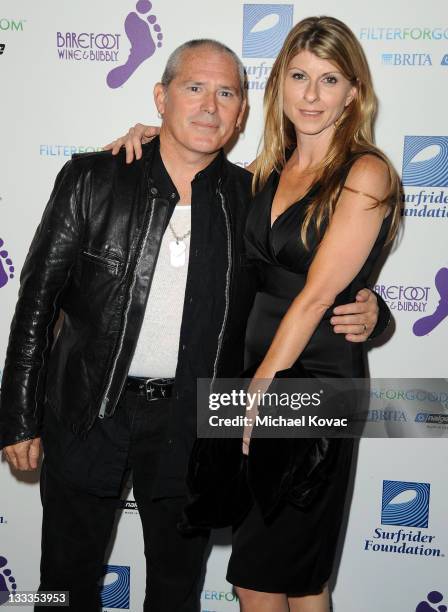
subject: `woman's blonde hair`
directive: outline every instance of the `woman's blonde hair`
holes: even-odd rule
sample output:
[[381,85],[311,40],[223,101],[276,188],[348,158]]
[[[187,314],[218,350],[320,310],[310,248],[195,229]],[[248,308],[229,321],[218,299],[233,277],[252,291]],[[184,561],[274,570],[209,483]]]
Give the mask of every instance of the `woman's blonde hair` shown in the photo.
[[338,120],[327,155],[317,170],[314,183],[319,182],[321,187],[307,210],[301,232],[302,240],[307,244],[307,234],[310,223],[314,222],[319,234],[325,221],[330,220],[336,205],[348,167],[355,154],[371,153],[381,158],[388,166],[390,177],[390,189],[386,200],[392,208],[392,217],[388,240],[395,236],[401,216],[401,188],[399,178],[390,161],[374,144],[373,125],[377,109],[377,102],[366,57],[361,46],[352,31],[342,22],[335,18],[323,16],[306,18],[295,25],[288,35],[274,64],[267,82],[264,99],[264,110],[265,126],[261,150],[256,161],[253,182],[254,193],[262,188],[273,169],[280,173],[285,164],[287,152],[296,147],[296,136],[293,124],[284,113],[283,91],[287,70],[291,61],[300,51],[308,50],[320,58],[332,62],[353,85],[356,89],[356,95]]

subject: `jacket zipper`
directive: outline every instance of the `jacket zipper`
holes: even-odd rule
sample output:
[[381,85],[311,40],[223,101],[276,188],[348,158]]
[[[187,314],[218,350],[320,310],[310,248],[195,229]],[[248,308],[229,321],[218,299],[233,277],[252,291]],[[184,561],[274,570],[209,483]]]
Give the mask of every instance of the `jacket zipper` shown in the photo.
[[108,396],[111,386],[117,363],[122,349],[127,323],[127,319],[132,299],[132,293],[135,283],[137,275],[137,269],[151,228],[155,205],[155,198],[151,202],[152,208],[148,224],[140,248],[134,270],[132,282],[129,289],[128,300],[124,315],[124,321],[120,338],[118,350],[115,356],[112,368],[103,398],[101,404],[98,416],[101,419],[105,417],[108,403],[110,399]]
[[229,308],[230,283],[232,264],[232,250],[230,224],[228,214],[225,204],[225,199],[220,189],[221,183],[220,179],[218,183],[217,193],[221,201],[221,207],[223,211],[226,223],[227,237],[227,249],[228,265],[226,273],[225,304],[225,308],[223,320],[220,332],[218,338],[218,345],[214,363],[213,376],[210,386],[210,390],[212,388],[217,375],[218,364],[222,346],[225,328],[227,323]]

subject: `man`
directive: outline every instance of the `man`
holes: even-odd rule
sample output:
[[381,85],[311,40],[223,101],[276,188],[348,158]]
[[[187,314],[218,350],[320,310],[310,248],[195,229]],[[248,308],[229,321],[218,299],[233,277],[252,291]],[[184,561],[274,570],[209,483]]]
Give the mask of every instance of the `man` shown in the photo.
[[[243,231],[251,179],[248,173],[227,161],[221,149],[241,123],[245,109],[244,70],[236,54],[215,41],[191,41],[174,52],[155,91],[155,102],[163,120],[160,137],[146,146],[141,160],[126,166],[124,154],[95,153],[76,157],[61,170],[22,271],[19,299],[12,325],[2,385],[0,416],[0,445],[12,467],[23,470],[36,468],[41,434],[45,453],[41,479],[43,508],[41,590],[70,590],[71,610],[89,612],[99,609],[98,581],[114,520],[115,508],[129,469],[133,471],[134,494],[142,520],[149,579],[144,609],[153,612],[192,612],[198,610],[200,573],[208,534],[183,537],[175,530],[187,494],[184,479],[190,450],[195,437],[195,390],[197,377],[236,376],[243,368],[244,330],[256,288],[255,276],[244,256]],[[370,333],[377,308],[366,301],[366,315],[355,315],[355,331]],[[53,344],[53,328],[60,312],[64,313],[62,327]],[[188,209],[191,202],[191,227]]]

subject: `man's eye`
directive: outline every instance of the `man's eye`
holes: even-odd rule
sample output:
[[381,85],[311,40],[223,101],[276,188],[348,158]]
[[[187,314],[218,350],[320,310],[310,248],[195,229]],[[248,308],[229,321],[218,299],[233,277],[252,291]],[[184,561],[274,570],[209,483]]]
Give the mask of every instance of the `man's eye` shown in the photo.
[[225,90],[224,90],[220,92],[220,95],[223,97],[229,98],[233,96],[233,93],[229,91]]
[[200,90],[199,86],[190,86],[189,89],[193,92],[198,92]]

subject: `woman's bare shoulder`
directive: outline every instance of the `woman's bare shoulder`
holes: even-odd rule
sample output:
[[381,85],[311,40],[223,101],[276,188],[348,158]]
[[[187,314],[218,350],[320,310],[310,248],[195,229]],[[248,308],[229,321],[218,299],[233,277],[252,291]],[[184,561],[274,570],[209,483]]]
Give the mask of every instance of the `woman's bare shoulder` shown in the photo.
[[378,156],[374,154],[365,154],[358,158],[353,164],[349,172],[344,186],[350,190],[357,191],[369,196],[377,201],[381,201],[388,195],[390,187],[390,173],[389,168],[386,162]]

